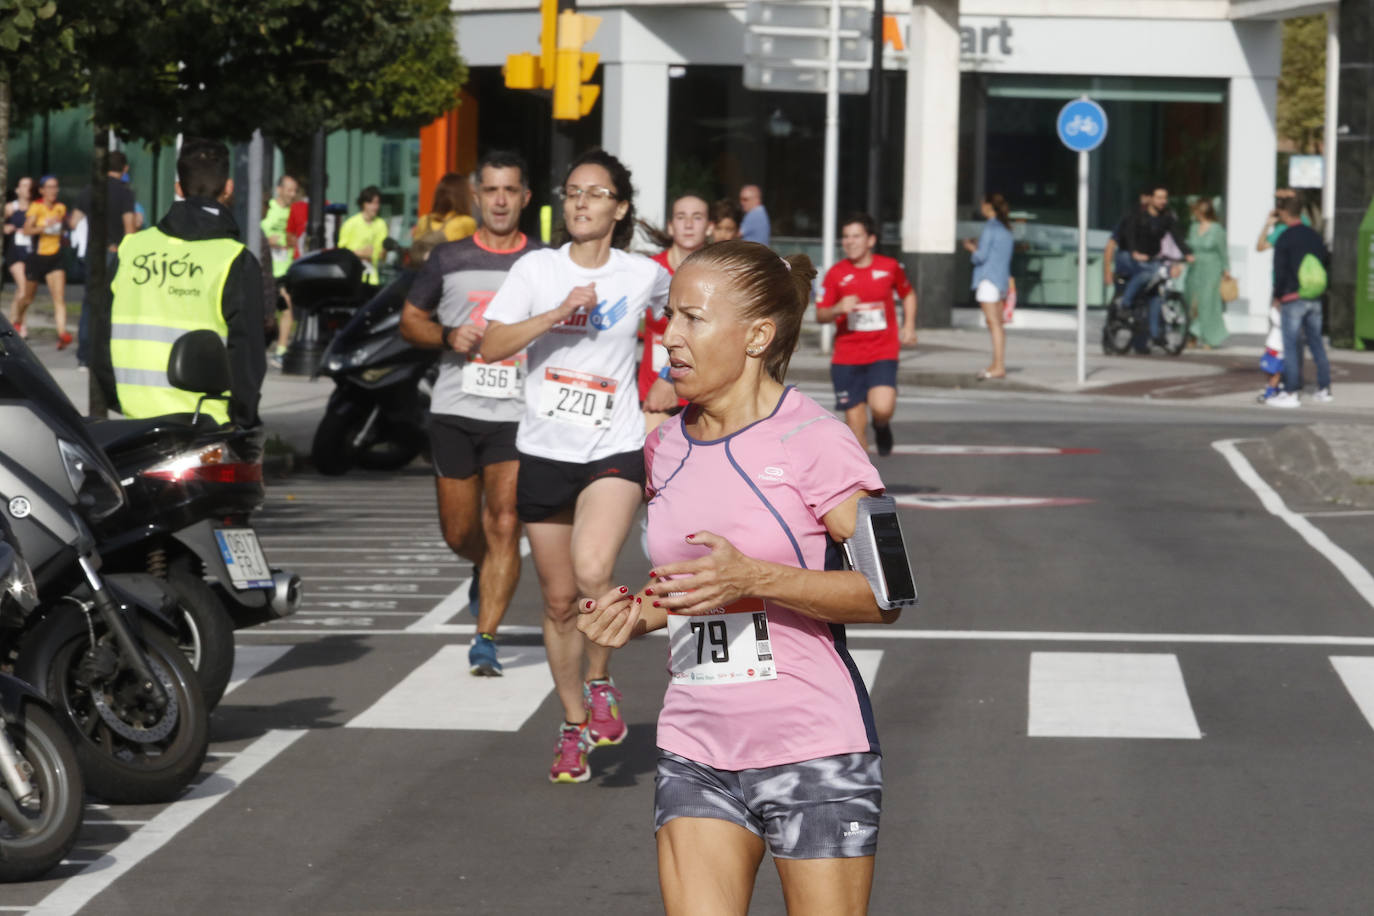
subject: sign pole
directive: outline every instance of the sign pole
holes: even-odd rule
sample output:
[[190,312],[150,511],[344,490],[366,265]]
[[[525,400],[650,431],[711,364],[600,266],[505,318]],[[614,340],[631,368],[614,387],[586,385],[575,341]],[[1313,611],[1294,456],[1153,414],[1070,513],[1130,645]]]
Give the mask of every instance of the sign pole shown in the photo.
[[1086,384],[1086,316],[1087,238],[1089,173],[1089,153],[1099,147],[1106,138],[1108,127],[1107,115],[1101,106],[1085,95],[1066,104],[1060,111],[1056,120],[1056,129],[1061,142],[1078,156],[1078,230],[1077,359],[1077,384],[1081,387]]
[[1086,384],[1086,327],[1087,231],[1089,170],[1089,153],[1081,150],[1078,154],[1078,265],[1077,322],[1077,382],[1080,387]]
[[[837,214],[839,95],[839,46],[840,0],[831,0],[830,7],[824,150],[824,166],[821,264],[817,280],[822,281],[833,262]],[[833,325],[822,325],[821,352],[828,353],[832,345]]]

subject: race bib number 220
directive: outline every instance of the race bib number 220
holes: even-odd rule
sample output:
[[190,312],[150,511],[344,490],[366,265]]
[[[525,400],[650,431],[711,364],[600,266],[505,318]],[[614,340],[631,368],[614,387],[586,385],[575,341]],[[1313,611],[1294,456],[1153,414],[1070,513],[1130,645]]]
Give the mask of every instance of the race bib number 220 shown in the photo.
[[556,421],[580,426],[596,428],[609,425],[612,415],[617,384],[615,380],[580,371],[550,368],[545,370],[540,396],[539,415]]

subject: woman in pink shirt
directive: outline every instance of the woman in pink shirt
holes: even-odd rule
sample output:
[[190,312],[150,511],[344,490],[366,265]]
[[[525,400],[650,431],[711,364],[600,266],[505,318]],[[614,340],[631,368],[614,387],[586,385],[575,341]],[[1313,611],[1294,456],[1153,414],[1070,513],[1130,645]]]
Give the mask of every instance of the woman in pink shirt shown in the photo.
[[884,484],[847,426],[783,380],[816,275],[805,255],[784,260],[763,245],[735,240],[706,247],[683,262],[672,284],[664,336],[676,393],[692,402],[683,414],[659,427],[645,444],[651,569],[649,584],[633,595],[624,587],[580,601],[579,628],[597,643],[615,648],[648,631],[668,627],[670,680],[659,721],[655,819],[661,888],[667,912],[745,913],[765,847],[775,859],[790,913],[860,913],[867,910],[882,797],[879,747],[867,691],[845,644],[845,623],[892,623],[899,612],[881,610],[863,574],[841,569],[833,543],[853,535],[859,498],[881,492]]

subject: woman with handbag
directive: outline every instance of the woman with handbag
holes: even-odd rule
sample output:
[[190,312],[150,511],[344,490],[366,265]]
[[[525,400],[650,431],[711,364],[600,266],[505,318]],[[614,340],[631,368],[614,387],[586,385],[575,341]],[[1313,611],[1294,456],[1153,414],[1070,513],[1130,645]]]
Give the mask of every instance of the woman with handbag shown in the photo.
[[1227,339],[1222,288],[1224,281],[1234,282],[1229,273],[1229,260],[1225,230],[1217,220],[1215,211],[1210,201],[1202,198],[1191,207],[1193,221],[1188,233],[1187,242],[1196,259],[1188,266],[1185,282],[1185,298],[1192,318],[1190,333],[1204,350],[1222,346]]

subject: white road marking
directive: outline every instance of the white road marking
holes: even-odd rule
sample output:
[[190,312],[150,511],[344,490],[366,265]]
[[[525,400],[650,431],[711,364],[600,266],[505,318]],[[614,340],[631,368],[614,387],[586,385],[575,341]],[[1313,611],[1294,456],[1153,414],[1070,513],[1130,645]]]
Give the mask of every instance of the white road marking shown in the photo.
[[849,653],[853,659],[860,673],[867,688],[871,692],[875,683],[879,667],[884,651],[868,649],[850,649]]
[[223,694],[226,696],[249,679],[280,659],[291,650],[294,646],[270,645],[251,645],[235,644],[235,656],[230,679]]
[[[847,633],[848,640],[926,640],[933,641],[1166,644],[1258,645],[1368,647],[1374,646],[1374,636],[1352,636],[1330,635],[1165,633],[945,630],[903,630],[887,628],[864,629],[849,627]],[[472,635],[476,628],[471,624],[447,624],[430,629],[366,629],[334,631],[334,635],[399,636],[456,635]],[[315,635],[317,631],[280,628],[274,623],[261,627],[237,633],[239,639],[258,635]],[[531,626],[502,626],[501,633],[535,635],[542,633],[542,628]],[[659,630],[650,636],[661,636]]]
[[469,674],[466,645],[443,646],[430,660],[418,667],[368,709],[347,723],[347,727],[440,730],[518,731],[542,703],[554,686],[543,647],[503,647],[499,656],[505,674],[498,678],[473,677]]
[[1090,503],[1091,499],[1075,498],[1004,496],[933,493],[929,494],[909,494],[889,493],[899,505],[913,508],[939,510],[956,510],[998,508],[1026,508],[1076,505]]
[[[1033,456],[1099,454],[1099,450],[1090,448],[1072,448],[1020,446],[971,445],[916,444],[898,444],[893,447],[893,454],[906,455],[939,456]],[[876,447],[870,447],[870,451],[876,453]]]
[[1362,656],[1331,656],[1330,661],[1343,682],[1345,687],[1368,722],[1374,728],[1374,657]]
[[1237,447],[1239,443],[1247,440],[1224,440],[1211,443],[1213,447],[1224,456],[1240,479],[1255,492],[1264,508],[1287,524],[1314,549],[1334,566],[1367,604],[1374,608],[1374,576],[1349,553],[1337,545],[1322,531],[1302,516],[1290,510],[1279,495],[1261,478]]
[[304,735],[305,731],[270,730],[234,758],[213,772],[174,803],[166,807],[144,826],[57,887],[28,912],[33,916],[72,916],[119,878],[154,853]]
[[[453,591],[442,599],[426,614],[407,628],[410,632],[447,633],[458,632],[448,629],[450,620],[459,614],[468,611],[470,603],[469,592],[473,579],[469,577],[459,582]],[[531,548],[527,537],[521,536],[519,543],[519,550],[522,558],[530,555]]]
[[1195,739],[1201,738],[1175,654],[1079,653],[1033,652],[1030,659],[1028,737],[1156,738]]

